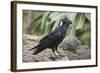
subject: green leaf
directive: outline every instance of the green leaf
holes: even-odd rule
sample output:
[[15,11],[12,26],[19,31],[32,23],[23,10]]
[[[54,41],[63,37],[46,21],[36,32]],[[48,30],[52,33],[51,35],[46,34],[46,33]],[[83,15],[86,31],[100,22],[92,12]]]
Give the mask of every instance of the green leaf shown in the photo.
[[80,15],[79,13],[75,19],[75,23],[76,27],[77,30],[82,28],[86,19],[85,15],[83,14],[85,13],[80,13]]
[[56,30],[55,29],[59,24],[60,23],[60,19],[56,21],[52,28],[52,31]]
[[87,19],[91,22],[91,14],[90,13],[86,13],[85,15]]
[[82,44],[89,45],[90,47],[91,42],[90,44],[91,39],[91,35],[90,31],[88,31],[84,32],[81,36],[80,39],[82,42]]
[[78,13],[67,13],[67,15],[68,19],[72,21],[74,24],[74,21]]
[[41,30],[45,29],[45,24],[46,26],[48,16],[50,12],[45,12],[43,16],[41,25],[40,29],[43,29]]
[[49,17],[51,20],[52,21],[56,21],[62,18],[67,16],[67,13],[62,12],[64,13],[58,12],[54,12],[52,13],[51,13]]

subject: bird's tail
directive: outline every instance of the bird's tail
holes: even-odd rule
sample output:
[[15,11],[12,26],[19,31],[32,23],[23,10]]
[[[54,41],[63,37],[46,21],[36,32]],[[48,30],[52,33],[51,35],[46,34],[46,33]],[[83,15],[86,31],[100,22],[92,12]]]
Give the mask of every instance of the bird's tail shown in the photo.
[[39,47],[39,45],[36,46],[30,49],[30,51]]
[[38,45],[30,49],[31,50],[29,51],[34,50],[33,55],[35,55],[44,50],[45,48],[46,50],[45,45],[41,44]]
[[34,50],[33,54],[35,55],[44,50],[45,49],[47,48],[45,46],[47,45],[39,44],[38,45],[30,49],[31,50],[29,51]]
[[38,48],[34,50],[33,55],[35,55],[39,53],[45,49],[46,49],[45,46],[39,46]]

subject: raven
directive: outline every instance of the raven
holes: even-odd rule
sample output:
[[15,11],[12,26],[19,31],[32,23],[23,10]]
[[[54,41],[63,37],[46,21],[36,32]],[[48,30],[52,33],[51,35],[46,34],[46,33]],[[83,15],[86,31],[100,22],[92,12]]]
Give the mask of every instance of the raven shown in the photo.
[[30,49],[31,50],[35,49],[34,50],[33,54],[35,55],[48,48],[52,49],[52,51],[56,57],[56,55],[55,50],[60,56],[60,52],[58,52],[57,48],[60,43],[61,43],[64,38],[66,34],[67,29],[69,26],[69,24],[72,24],[72,20],[71,22],[68,18],[63,18],[65,19],[62,19],[60,23],[63,23],[61,25],[52,32],[46,36],[44,37],[40,40],[38,45]]

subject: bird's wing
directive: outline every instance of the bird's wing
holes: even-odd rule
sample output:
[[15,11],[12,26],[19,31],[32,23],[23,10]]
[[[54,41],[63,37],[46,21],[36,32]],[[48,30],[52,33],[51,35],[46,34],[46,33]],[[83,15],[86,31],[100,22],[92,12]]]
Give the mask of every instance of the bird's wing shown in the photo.
[[41,39],[39,43],[44,43],[42,42],[46,43],[44,42],[54,41],[60,38],[58,37],[61,36],[61,32],[55,31],[49,34],[43,38]]

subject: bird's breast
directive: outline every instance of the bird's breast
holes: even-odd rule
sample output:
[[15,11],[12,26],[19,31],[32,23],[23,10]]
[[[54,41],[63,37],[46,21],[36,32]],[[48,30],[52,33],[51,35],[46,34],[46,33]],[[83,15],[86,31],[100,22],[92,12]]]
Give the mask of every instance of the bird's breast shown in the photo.
[[66,33],[67,32],[64,32],[63,30],[58,32],[60,38],[64,38]]

